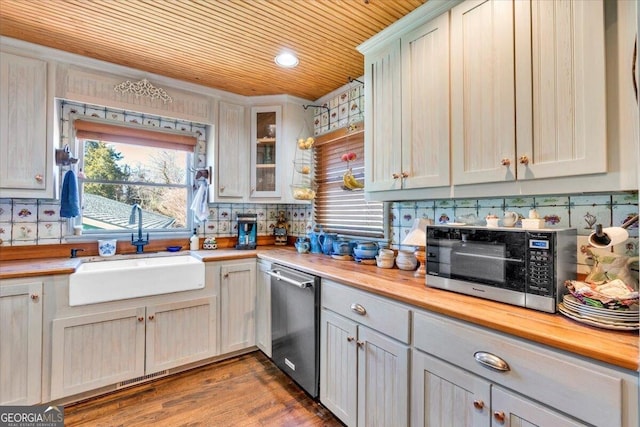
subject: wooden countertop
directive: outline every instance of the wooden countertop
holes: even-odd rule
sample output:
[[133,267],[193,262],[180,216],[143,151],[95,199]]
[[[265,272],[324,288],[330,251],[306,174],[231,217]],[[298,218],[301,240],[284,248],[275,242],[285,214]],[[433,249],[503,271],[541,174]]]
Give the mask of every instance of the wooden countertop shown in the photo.
[[[412,271],[403,271],[396,269],[380,269],[375,266],[363,265],[348,261],[338,261],[323,255],[299,254],[291,247],[266,246],[253,250],[220,249],[212,251],[195,251],[191,253],[205,262],[252,258],[256,257],[290,266],[376,294],[431,311],[469,322],[518,337],[624,368],[637,371],[639,366],[639,336],[637,331],[630,332],[607,330],[581,324],[558,314],[550,314],[427,287],[424,280],[415,278]],[[58,258],[4,261],[0,266],[0,279],[73,273],[84,260],[80,258]]]
[[300,254],[290,249],[278,249],[259,253],[259,258],[303,269],[313,274],[344,283],[360,289],[399,301],[430,311],[446,315],[535,342],[628,369],[637,371],[639,366],[639,336],[637,331],[616,331],[602,329],[585,325],[572,320],[560,314],[550,314],[437,289],[426,287],[424,279],[415,278],[412,271],[403,271],[396,269],[382,269],[375,266],[361,265],[351,261],[337,261],[324,255]]

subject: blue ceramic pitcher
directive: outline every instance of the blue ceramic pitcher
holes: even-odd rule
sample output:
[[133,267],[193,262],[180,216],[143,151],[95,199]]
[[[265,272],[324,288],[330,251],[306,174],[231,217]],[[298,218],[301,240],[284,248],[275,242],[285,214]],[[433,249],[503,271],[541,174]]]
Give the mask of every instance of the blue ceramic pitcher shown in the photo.
[[337,233],[320,233],[318,240],[320,244],[322,249],[322,253],[326,255],[331,255],[333,251],[333,242],[337,240]]
[[319,234],[323,232],[320,228],[320,233],[313,231],[309,232],[308,235],[310,242],[310,252],[313,253],[318,254],[322,253],[322,250],[321,245],[319,241]]

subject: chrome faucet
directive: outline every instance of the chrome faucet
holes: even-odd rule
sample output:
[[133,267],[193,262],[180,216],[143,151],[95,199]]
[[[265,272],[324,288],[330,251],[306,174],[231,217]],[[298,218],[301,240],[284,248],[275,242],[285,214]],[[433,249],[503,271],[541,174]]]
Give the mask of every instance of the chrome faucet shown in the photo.
[[147,233],[146,239],[147,240],[143,239],[142,226],[142,207],[138,204],[134,204],[131,212],[129,220],[129,224],[135,224],[136,220],[135,215],[137,210],[138,214],[138,233],[137,240],[134,240],[134,235],[132,232],[131,240],[131,244],[136,246],[136,253],[143,253],[144,246],[148,244],[149,240],[149,233]]

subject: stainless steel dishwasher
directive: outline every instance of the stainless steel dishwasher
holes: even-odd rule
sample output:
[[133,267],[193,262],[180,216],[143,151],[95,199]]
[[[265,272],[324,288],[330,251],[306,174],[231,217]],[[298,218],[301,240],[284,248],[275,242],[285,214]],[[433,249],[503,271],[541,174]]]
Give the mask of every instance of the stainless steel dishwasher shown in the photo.
[[267,272],[271,277],[272,356],[272,360],[281,370],[287,374],[311,396],[317,398],[319,394],[319,338],[320,302],[320,278],[281,265],[273,264],[271,270]]

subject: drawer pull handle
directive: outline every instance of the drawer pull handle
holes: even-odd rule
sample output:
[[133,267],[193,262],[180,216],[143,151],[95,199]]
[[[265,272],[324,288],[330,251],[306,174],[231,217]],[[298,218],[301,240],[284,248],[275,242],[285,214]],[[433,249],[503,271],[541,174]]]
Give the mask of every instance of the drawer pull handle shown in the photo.
[[484,402],[481,400],[474,400],[473,403],[473,405],[476,409],[481,410],[484,408]]
[[366,309],[361,305],[356,303],[352,303],[350,307],[352,311],[358,314],[363,316],[366,315]]
[[500,424],[504,424],[505,420],[505,413],[501,411],[495,411],[493,415],[494,415],[494,419]]
[[475,360],[482,365],[487,367],[498,371],[505,372],[510,370],[510,368],[506,361],[499,357],[493,354],[487,352],[481,351],[477,351],[474,355]]

